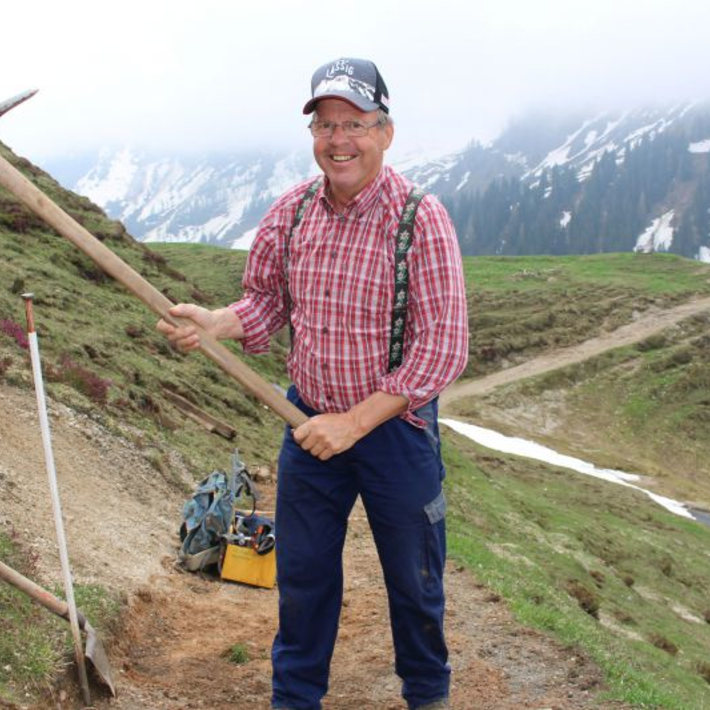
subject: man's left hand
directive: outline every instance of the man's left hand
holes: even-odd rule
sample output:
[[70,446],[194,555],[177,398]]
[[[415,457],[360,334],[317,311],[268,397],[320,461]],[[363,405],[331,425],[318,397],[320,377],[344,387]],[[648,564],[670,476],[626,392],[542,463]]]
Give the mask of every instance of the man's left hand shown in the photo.
[[293,431],[294,440],[305,450],[310,452],[314,457],[324,461],[351,448],[361,437],[357,433],[357,427],[355,419],[349,411],[344,413],[327,413],[314,416]]

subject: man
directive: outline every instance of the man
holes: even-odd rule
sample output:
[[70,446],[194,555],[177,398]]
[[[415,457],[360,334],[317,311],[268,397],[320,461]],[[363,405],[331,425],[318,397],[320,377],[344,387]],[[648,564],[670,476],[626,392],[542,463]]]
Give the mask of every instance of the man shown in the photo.
[[[173,307],[173,315],[190,318],[218,338],[239,338],[247,352],[267,352],[270,336],[291,321],[292,349],[287,366],[293,384],[287,397],[311,417],[306,423],[285,434],[280,456],[276,512],[280,628],[273,644],[273,709],[318,710],[327,690],[329,667],[338,628],[343,589],[342,552],[349,515],[359,493],[366,509],[384,571],[398,674],[403,680],[402,693],[410,708],[445,708],[448,704],[450,670],[443,630],[444,603],[445,515],[436,403],[437,394],[463,371],[468,351],[466,300],[458,245],[452,224],[438,200],[426,194],[416,209],[411,244],[404,260],[397,252],[403,209],[414,210],[408,199],[413,185],[382,162],[394,134],[386,85],[372,61],[341,58],[318,69],[312,78],[312,95],[303,112],[312,116],[313,151],[324,178],[299,184],[278,199],[261,222],[244,272],[244,298],[226,308],[209,311],[190,304]],[[161,320],[158,327],[184,351],[198,348],[200,338],[191,327],[174,328]],[[395,294],[409,271],[405,294],[396,301],[406,306],[406,327],[397,310],[392,328]],[[393,331],[404,328],[401,354]]]

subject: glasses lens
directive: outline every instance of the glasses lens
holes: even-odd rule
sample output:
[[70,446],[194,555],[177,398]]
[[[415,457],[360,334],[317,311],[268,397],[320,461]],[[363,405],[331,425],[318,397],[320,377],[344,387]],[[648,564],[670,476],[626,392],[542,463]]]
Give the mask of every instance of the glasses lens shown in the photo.
[[346,135],[350,136],[359,137],[363,136],[367,133],[368,127],[364,124],[359,121],[347,121],[342,124],[343,129]]
[[355,137],[361,137],[366,135],[369,129],[379,124],[379,121],[369,125],[359,121],[346,121],[340,124],[329,121],[313,121],[308,125],[313,136],[320,137],[331,136],[339,125],[346,136]]

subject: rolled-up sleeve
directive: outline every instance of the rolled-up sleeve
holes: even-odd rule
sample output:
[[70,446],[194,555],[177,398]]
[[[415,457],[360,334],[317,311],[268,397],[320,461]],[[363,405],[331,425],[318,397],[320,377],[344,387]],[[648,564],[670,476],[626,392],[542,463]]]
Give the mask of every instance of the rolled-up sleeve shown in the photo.
[[268,352],[270,337],[288,322],[283,252],[285,241],[285,231],[292,220],[291,210],[285,209],[282,201],[277,201],[262,220],[249,253],[242,281],[244,292],[243,298],[229,306],[239,316],[244,332],[244,337],[240,340],[246,353],[256,354]]
[[409,402],[404,418],[419,426],[424,425],[414,412],[435,397],[461,374],[468,360],[468,327],[467,304],[461,256],[453,224],[442,205],[433,196],[426,196],[419,207],[415,224],[415,237],[409,255],[409,290],[405,353],[401,367],[381,377],[377,388],[387,393],[403,395]]

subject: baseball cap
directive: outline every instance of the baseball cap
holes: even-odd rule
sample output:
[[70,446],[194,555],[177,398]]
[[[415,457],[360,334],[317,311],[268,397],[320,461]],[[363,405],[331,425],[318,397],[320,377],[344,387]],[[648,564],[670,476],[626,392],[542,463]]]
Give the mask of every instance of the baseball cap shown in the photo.
[[325,98],[338,98],[346,101],[362,111],[368,112],[380,109],[389,114],[389,97],[387,87],[375,64],[368,60],[352,58],[341,58],[325,64],[314,72],[311,82],[312,98],[304,105],[303,114],[309,114],[313,112],[318,101]]

